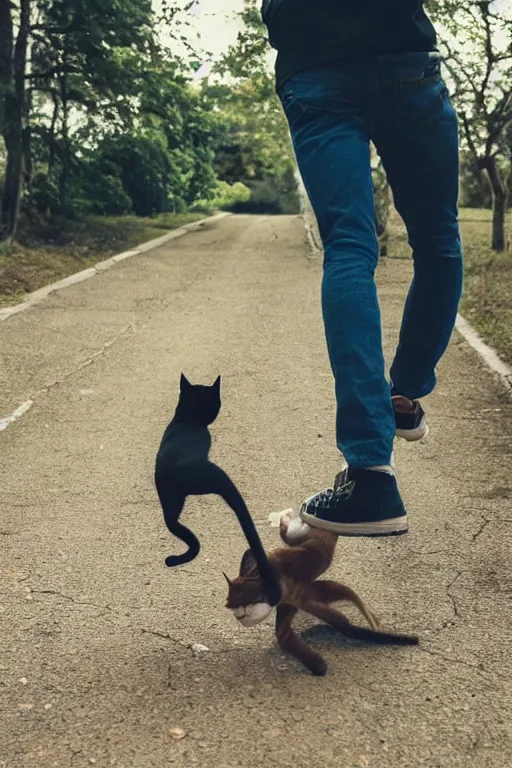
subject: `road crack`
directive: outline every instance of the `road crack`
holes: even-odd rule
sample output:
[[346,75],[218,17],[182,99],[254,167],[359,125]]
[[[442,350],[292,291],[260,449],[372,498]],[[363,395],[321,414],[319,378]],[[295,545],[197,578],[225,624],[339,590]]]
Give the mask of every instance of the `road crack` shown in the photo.
[[144,634],[148,634],[163,639],[168,640],[178,646],[185,649],[190,649],[191,644],[172,636],[169,632],[161,630],[154,630],[150,628],[144,627],[133,627],[132,625],[131,629],[138,631]]
[[491,522],[491,519],[487,518],[485,518],[480,527],[475,534],[472,535],[473,542],[477,540],[477,539],[483,532]]
[[64,594],[58,590],[50,589],[43,589],[31,588],[31,593],[36,594],[51,595],[60,597],[65,600],[69,601],[76,605],[80,605],[91,606],[105,611],[116,612],[115,609],[108,605],[104,605],[89,601],[85,601],[79,600],[72,596]]
[[442,652],[435,651],[431,649],[427,648],[423,646],[419,646],[419,649],[423,652],[435,657],[439,657],[448,663],[453,664],[462,665],[466,667],[474,670],[481,673],[485,673],[486,671],[483,662],[472,663],[468,661],[454,657],[448,656]]
[[453,610],[453,614],[451,618],[443,622],[443,629],[455,622],[455,621],[459,616],[459,610],[456,597],[452,594],[451,590],[459,578],[463,575],[464,571],[458,571],[455,576],[450,583],[446,586],[445,591],[447,596],[451,602]]

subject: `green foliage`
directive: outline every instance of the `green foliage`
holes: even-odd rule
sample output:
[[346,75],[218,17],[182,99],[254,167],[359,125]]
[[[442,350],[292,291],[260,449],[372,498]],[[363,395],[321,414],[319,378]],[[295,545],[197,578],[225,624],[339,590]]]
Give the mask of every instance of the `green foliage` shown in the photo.
[[[78,209],[112,214],[133,211],[140,215],[151,215],[163,211],[184,211],[192,201],[209,197],[216,183],[211,135],[216,121],[210,104],[189,83],[189,75],[198,62],[173,59],[162,44],[150,0],[32,0],[29,31],[30,68],[25,71],[22,111],[25,125],[22,148],[18,141],[17,156],[23,151],[24,203],[48,215],[71,214]],[[10,35],[1,58],[0,118],[4,113],[4,94],[12,91],[15,26],[11,24]],[[170,24],[165,37],[182,38],[181,25],[186,18],[179,12],[187,7],[181,0],[167,0],[162,4],[160,17]],[[15,1],[11,10],[15,19],[18,12]],[[38,168],[33,178],[32,167]]]
[[[5,42],[0,59],[0,120],[2,124],[8,94],[13,94],[16,36],[26,35],[29,60],[16,84],[20,97],[11,116],[11,142],[18,180],[10,165],[10,187],[7,196],[11,212],[17,210],[16,197],[22,187],[24,208],[55,220],[85,212],[106,215],[154,216],[166,212],[184,212],[192,205],[196,210],[231,209],[252,203],[254,210],[294,211],[299,209],[294,176],[295,163],[282,108],[274,92],[273,75],[267,61],[268,45],[256,2],[247,2],[243,15],[244,26],[238,40],[219,65],[212,81],[194,87],[189,78],[199,65],[200,51],[190,51],[178,60],[163,45],[158,20],[166,20],[165,37],[186,42],[182,27],[187,21],[188,0],[165,0],[156,6],[146,0],[13,0],[5,20]],[[29,22],[22,28],[15,25],[22,9]],[[157,16],[151,6],[159,8]]]
[[204,88],[204,95],[218,106],[218,120],[216,125],[214,166],[218,177],[231,183],[241,181],[252,190],[251,201],[239,201],[235,209],[274,212],[298,212],[300,207],[295,178],[295,161],[285,116],[275,90],[273,72],[269,66],[266,32],[261,21],[258,3],[248,0],[241,16],[244,26],[238,37],[236,45],[232,46],[216,68],[214,80]]
[[107,168],[117,166],[120,170],[120,177],[123,188],[130,199],[135,213],[141,216],[149,216],[169,209],[169,188],[167,182],[167,178],[169,167],[169,160],[163,144],[147,136],[120,135],[106,138],[98,149],[98,162]]
[[27,202],[36,209],[39,213],[46,214],[56,214],[59,210],[60,205],[59,200],[59,191],[57,186],[45,173],[39,173],[34,178],[31,186],[30,193],[27,197]]
[[204,199],[198,200],[189,207],[191,211],[208,213],[215,209],[232,211],[238,203],[247,202],[251,197],[251,190],[246,186],[240,182],[236,182],[233,184],[223,181],[218,181],[209,199]]
[[133,212],[133,201],[125,191],[121,178],[118,174],[101,173],[99,164],[94,163],[83,172],[81,190],[83,195],[81,208],[86,212],[95,214],[115,216],[127,214]]

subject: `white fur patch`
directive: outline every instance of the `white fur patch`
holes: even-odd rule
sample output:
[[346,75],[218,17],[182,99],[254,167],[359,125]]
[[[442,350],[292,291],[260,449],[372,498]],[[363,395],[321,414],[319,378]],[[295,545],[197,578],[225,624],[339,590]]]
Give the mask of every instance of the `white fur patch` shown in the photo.
[[246,606],[240,606],[232,610],[233,614],[240,624],[245,627],[252,627],[259,623],[269,616],[273,609],[270,605],[264,602],[259,602],[261,603],[250,604]]
[[287,541],[291,543],[295,542],[299,542],[305,539],[311,527],[306,523],[302,521],[300,517],[295,518],[290,520],[288,526],[286,533],[286,537]]
[[291,520],[298,517],[299,511],[289,508],[279,512],[273,512],[269,514],[268,519],[271,524],[271,527],[279,527],[282,518],[287,517]]

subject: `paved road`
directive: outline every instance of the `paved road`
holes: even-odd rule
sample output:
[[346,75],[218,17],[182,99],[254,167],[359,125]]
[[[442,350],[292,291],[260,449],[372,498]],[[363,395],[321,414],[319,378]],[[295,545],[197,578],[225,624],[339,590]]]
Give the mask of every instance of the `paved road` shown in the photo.
[[[313,678],[275,647],[271,620],[251,631],[239,628],[224,607],[225,585],[221,570],[234,575],[245,543],[232,515],[215,497],[190,504],[185,514],[204,541],[200,557],[187,567],[169,572],[163,557],[179,548],[164,528],[152,480],[154,454],[163,429],[174,408],[180,371],[199,383],[223,374],[223,409],[214,429],[214,456],[241,486],[268,547],[278,540],[266,517],[331,482],[338,465],[333,433],[333,390],[319,311],[320,264],[309,252],[300,218],[232,217],[118,266],[0,324],[3,416],[31,397],[33,409],[1,433],[0,768],[83,768],[244,767],[505,768],[511,752],[511,688],[512,408],[471,350],[456,337],[441,368],[438,392],[427,400],[432,434],[421,446],[398,445],[397,458],[401,486],[410,511],[411,534],[396,540],[340,540],[332,575],[357,588],[388,627],[421,634],[419,649],[385,649],[346,644],[328,631],[307,628],[307,637],[324,652],[330,666],[326,679]],[[385,262],[378,272],[388,356],[394,344],[410,264],[398,260]],[[185,738],[175,740],[172,729],[182,729]],[[210,650],[192,652],[194,642]]]

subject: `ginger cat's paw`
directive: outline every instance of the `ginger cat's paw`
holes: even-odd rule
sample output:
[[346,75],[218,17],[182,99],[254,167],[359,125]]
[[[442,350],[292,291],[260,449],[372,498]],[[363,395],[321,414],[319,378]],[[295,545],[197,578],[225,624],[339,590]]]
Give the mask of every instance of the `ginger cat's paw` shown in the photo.
[[313,675],[321,677],[326,675],[327,671],[327,664],[323,658],[319,655],[315,655],[315,657],[311,657],[307,662],[307,666]]
[[310,526],[297,517],[292,519],[288,515],[281,517],[280,526],[280,534],[283,540],[290,545],[300,544],[307,536],[310,530]]
[[269,514],[268,519],[271,524],[271,527],[280,527],[281,521],[283,517],[287,517],[291,520],[294,516],[294,510],[291,508],[286,509],[286,510],[278,512],[273,512]]
[[280,533],[285,536],[287,532],[291,521],[291,519],[289,515],[284,515],[280,517],[279,523]]

